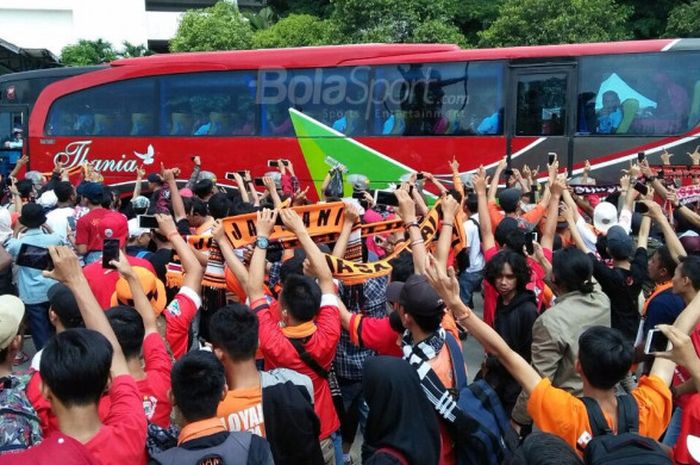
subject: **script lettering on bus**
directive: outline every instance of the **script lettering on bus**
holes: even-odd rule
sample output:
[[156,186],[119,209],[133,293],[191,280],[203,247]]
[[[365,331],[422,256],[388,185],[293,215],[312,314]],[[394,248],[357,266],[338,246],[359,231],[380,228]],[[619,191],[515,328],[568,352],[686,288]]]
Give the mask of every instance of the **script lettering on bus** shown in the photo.
[[[97,158],[90,155],[92,140],[84,140],[72,142],[67,144],[64,150],[55,154],[54,159],[54,165],[61,161],[66,169],[78,167],[86,163],[92,163],[95,169],[102,172],[136,172],[139,160],[135,159],[128,159],[126,154],[113,158]],[[141,160],[144,158],[136,156]]]

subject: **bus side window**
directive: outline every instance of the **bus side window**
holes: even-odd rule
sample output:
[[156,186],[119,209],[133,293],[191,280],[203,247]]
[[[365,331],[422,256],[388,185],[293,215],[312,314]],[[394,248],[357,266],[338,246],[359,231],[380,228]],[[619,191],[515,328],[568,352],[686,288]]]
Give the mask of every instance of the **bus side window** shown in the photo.
[[567,77],[565,73],[540,73],[538,74],[525,74],[518,77],[517,90],[516,135],[564,135],[566,116],[566,107]]
[[404,65],[379,66],[375,68],[371,87],[374,122],[372,129],[374,135],[413,135],[428,136],[451,135],[499,135],[503,133],[503,63],[499,61],[490,62],[426,63]]
[[700,119],[700,87],[696,86],[700,79],[700,66],[696,58],[697,52],[634,54],[583,57],[579,59],[579,83],[578,134],[610,135],[615,134],[660,135],[680,134],[695,126]]

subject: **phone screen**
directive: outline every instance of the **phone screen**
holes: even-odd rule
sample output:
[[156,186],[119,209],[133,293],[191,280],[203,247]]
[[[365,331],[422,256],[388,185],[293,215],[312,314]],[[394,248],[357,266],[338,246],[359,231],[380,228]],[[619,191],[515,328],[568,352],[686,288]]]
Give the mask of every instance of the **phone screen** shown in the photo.
[[638,162],[641,162],[645,160],[645,152],[641,151],[643,152],[638,152]]
[[278,161],[276,160],[268,160],[267,163],[268,167],[278,167],[279,165]]
[[225,179],[228,180],[235,180],[235,177],[233,172],[226,172],[224,176]]
[[374,200],[375,200],[375,204],[379,205],[392,206],[398,206],[398,200],[396,196],[393,192],[376,190]]
[[69,228],[73,231],[75,231],[76,227],[76,221],[75,216],[69,216],[67,217],[67,221]]
[[554,152],[549,152],[548,155],[548,164],[551,165],[555,162],[557,158],[557,154]]
[[635,213],[643,214],[648,213],[649,209],[647,205],[643,203],[639,202],[635,202],[635,207],[634,209]]
[[643,195],[647,195],[648,191],[648,186],[640,182],[638,182],[634,185],[634,189],[636,190]]
[[531,232],[526,233],[526,237],[525,244],[527,253],[531,255],[534,254],[534,242],[537,242],[538,238],[537,233],[533,231]]
[[139,228],[150,229],[158,229],[159,227],[156,217],[151,215],[139,215],[138,220]]
[[646,354],[650,354],[656,352],[662,352],[667,350],[668,344],[668,339],[659,329],[653,329],[648,332],[646,341],[645,352]]
[[48,270],[53,269],[53,262],[47,248],[35,246],[25,243],[23,243],[20,248],[16,261],[16,265],[41,270]]
[[422,173],[417,173],[416,178],[416,180],[423,180],[424,178],[424,174]]
[[263,178],[255,178],[254,182],[256,186],[261,187],[265,187],[265,183],[263,182]]
[[115,269],[115,267],[109,263],[113,260],[118,260],[119,255],[120,241],[117,239],[105,239],[103,243],[103,247],[102,264],[103,268]]

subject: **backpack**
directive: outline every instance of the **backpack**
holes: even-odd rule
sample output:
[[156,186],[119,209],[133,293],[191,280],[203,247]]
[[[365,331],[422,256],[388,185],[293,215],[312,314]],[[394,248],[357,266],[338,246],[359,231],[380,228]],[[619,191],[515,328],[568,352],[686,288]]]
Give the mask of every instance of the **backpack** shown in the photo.
[[32,405],[27,398],[26,389],[31,373],[20,375],[13,374],[0,379],[0,455],[9,452],[13,452],[27,449],[41,442],[42,436],[40,421]]
[[449,332],[446,336],[446,342],[452,362],[455,388],[452,392],[460,409],[470,420],[457,434],[455,442],[457,465],[500,465],[512,456],[519,443],[518,437],[513,429],[509,418],[506,414],[496,393],[485,380],[479,380],[467,385],[467,378],[464,366],[464,359],[459,343]]
[[621,465],[672,465],[673,462],[654,439],[639,435],[638,430],[639,416],[637,403],[633,396],[625,394],[617,397],[618,403],[618,434],[613,434],[598,404],[594,399],[585,397],[581,398],[585,405],[593,437],[584,448],[584,462],[588,465],[606,465],[610,464]]

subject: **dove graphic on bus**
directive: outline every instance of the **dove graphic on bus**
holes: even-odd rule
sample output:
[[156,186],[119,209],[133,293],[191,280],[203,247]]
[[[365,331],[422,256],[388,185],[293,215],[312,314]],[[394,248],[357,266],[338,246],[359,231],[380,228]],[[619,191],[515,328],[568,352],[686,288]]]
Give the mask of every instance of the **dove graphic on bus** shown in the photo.
[[150,144],[149,143],[146,153],[140,153],[135,151],[133,152],[135,156],[136,156],[142,160],[144,165],[151,165],[154,161],[154,152],[155,154],[154,147]]

